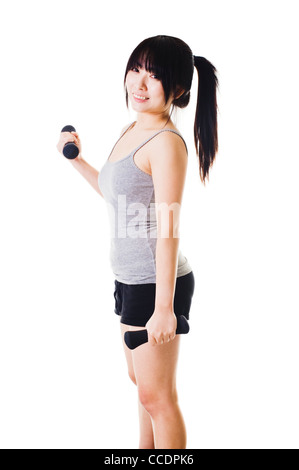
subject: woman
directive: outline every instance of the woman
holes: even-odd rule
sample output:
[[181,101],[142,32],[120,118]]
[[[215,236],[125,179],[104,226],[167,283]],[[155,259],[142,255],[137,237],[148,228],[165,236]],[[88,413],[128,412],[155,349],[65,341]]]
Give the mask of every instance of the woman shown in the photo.
[[186,433],[184,421],[179,407],[176,386],[176,370],[179,348],[179,335],[176,335],[177,315],[184,315],[188,319],[195,283],[191,266],[179,249],[179,216],[187,167],[187,145],[170,118],[175,106],[183,108],[189,103],[191,85],[195,65],[199,78],[194,133],[196,152],[199,158],[199,174],[202,182],[209,178],[209,171],[218,149],[216,92],[218,84],[215,67],[203,57],[195,57],[188,45],[178,38],[167,36],[156,36],[145,40],[138,45],[129,58],[124,81],[127,108],[129,100],[138,118],[123,130],[111,153],[100,172],[91,167],[82,157],[80,139],[77,132],[62,132],[57,148],[61,152],[66,142],[75,141],[81,153],[70,162],[105,200],[108,206],[112,230],[110,258],[115,280],[115,311],[120,317],[122,339],[125,332],[147,328],[149,342],[133,350],[129,350],[123,341],[129,376],[138,389],[140,428],[139,448],[182,449],[186,448]]

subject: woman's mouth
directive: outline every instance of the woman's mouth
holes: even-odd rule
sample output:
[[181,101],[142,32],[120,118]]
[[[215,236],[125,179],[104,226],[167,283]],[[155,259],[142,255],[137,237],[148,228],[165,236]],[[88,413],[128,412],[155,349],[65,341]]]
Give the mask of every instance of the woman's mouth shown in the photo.
[[133,93],[133,98],[134,96],[135,101],[140,102],[144,102],[148,100],[150,98],[144,97],[144,96]]

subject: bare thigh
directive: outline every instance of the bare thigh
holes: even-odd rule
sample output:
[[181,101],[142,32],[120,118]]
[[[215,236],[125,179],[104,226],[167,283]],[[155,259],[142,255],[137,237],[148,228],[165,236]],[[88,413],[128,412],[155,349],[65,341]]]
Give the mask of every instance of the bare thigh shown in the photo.
[[176,373],[178,358],[180,337],[178,335],[171,341],[162,345],[153,346],[148,342],[131,351],[124,342],[124,332],[129,331],[140,330],[145,328],[126,325],[121,323],[121,331],[122,339],[129,375],[132,381],[140,388],[142,393],[145,389],[149,392],[156,390],[172,392],[175,388],[176,382]]
[[156,396],[162,394],[170,395],[176,391],[176,374],[179,350],[180,337],[177,334],[172,341],[159,345],[152,346],[149,342],[139,347],[132,351],[133,367],[139,390],[143,397],[148,394]]
[[136,330],[145,329],[146,328],[130,326],[120,323],[121,329],[121,333],[123,346],[127,363],[128,371],[129,376],[134,383],[137,384],[136,376],[135,374],[133,360],[133,356],[132,352],[126,345],[124,341],[124,333],[127,331],[132,331]]

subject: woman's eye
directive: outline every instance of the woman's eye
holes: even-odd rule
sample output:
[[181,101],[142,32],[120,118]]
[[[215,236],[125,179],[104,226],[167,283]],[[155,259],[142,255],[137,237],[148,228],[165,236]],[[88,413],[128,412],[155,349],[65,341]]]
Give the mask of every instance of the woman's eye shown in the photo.
[[[133,67],[132,66],[131,71],[135,72],[139,72],[139,68],[137,67]],[[159,75],[153,74],[151,74],[151,77],[157,80],[159,80],[161,79],[157,76]]]

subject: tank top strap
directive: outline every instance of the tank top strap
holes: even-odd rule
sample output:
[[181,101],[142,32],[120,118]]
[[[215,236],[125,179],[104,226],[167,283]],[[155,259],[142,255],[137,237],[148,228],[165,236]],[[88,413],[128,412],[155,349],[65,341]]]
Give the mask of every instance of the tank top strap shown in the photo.
[[148,142],[152,139],[157,135],[163,132],[169,131],[174,133],[180,136],[184,143],[188,154],[188,150],[187,145],[184,139],[180,133],[172,129],[162,129],[146,140],[135,149],[133,150],[132,155],[133,155],[142,147]]
[[124,135],[132,126],[135,122],[135,121],[131,123],[125,128],[125,129],[122,133],[119,139],[120,140]]
[[130,128],[134,123],[135,122],[131,123],[124,129],[124,130],[121,134],[120,136],[115,143],[107,159],[108,162],[109,160],[111,155],[118,142],[119,142],[124,135]]

